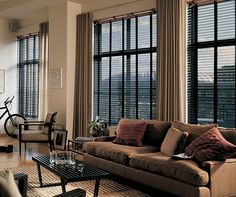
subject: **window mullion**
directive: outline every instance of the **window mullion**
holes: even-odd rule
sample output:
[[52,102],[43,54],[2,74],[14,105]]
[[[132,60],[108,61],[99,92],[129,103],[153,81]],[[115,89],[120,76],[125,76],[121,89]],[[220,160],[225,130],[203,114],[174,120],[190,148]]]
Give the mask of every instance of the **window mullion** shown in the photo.
[[[112,57],[110,53],[109,60],[109,123],[107,124],[111,125],[111,106],[112,108],[111,103],[111,69]],[[110,20],[110,28],[109,43],[109,51],[111,54],[112,46],[112,23]]]
[[[131,55],[129,54],[127,54],[126,67],[126,85],[125,83],[126,89],[126,93],[125,91],[126,97],[126,109],[125,107],[126,114],[126,118],[127,116],[130,117],[131,115],[131,83]],[[127,51],[130,50],[131,46],[131,19],[127,19],[127,32],[126,47]]]
[[218,15],[217,6],[217,2],[214,2],[214,33],[214,123],[217,123],[218,103],[218,95],[217,80],[218,76],[217,75],[218,71],[217,67],[218,63],[218,48],[217,44],[218,36]]
[[135,59],[136,65],[135,71],[136,77],[135,81],[136,87],[136,118],[137,120],[139,116],[138,109],[139,109],[138,106],[138,51],[137,53],[138,49],[138,18],[136,15],[135,20],[136,25],[135,28],[135,33],[136,41],[135,45],[136,53],[136,61]]
[[150,102],[149,100],[150,104],[150,119],[152,119],[152,60],[153,62],[152,57],[152,14],[150,14],[150,52],[151,50],[150,55]]
[[97,115],[99,115],[100,109],[99,105],[100,107],[100,81],[101,67],[100,63],[101,63],[100,57],[101,53],[101,48],[100,48],[102,40],[101,39],[101,24],[98,24],[98,39],[97,37],[98,41],[97,52],[99,57],[97,61],[98,67],[98,73],[97,84],[98,82],[97,87],[98,90],[97,91],[98,96],[97,94],[97,105],[98,103],[97,110]]
[[125,28],[124,23],[124,19],[122,19],[122,117],[124,117],[124,84],[125,86],[124,81],[124,69],[125,65],[124,58],[124,48],[125,42],[124,44],[125,35],[124,37],[125,32],[124,30]]

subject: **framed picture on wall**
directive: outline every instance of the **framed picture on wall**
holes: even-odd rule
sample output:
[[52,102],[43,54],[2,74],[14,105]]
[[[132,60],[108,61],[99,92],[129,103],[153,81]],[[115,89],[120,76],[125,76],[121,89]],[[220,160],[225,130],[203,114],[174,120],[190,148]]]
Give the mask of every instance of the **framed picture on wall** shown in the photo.
[[63,129],[54,129],[54,139],[53,141],[55,149],[63,150],[67,149],[66,148],[67,135],[68,131]]
[[4,93],[5,91],[5,70],[4,69],[0,69],[0,93]]

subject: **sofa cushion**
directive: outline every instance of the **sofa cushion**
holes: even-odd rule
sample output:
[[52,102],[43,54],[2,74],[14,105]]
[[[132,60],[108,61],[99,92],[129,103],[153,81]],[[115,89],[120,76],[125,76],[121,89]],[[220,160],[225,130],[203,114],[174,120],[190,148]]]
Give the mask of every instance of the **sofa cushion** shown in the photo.
[[173,121],[172,126],[172,128],[175,128],[179,130],[188,132],[189,134],[186,144],[186,146],[188,145],[195,139],[203,133],[214,127],[216,127],[219,125],[215,124],[210,124],[200,125],[192,124],[188,124],[181,122],[177,121]]
[[158,153],[149,153],[136,155],[131,158],[130,162],[130,166],[134,168],[144,170],[161,175],[181,181],[196,186],[203,186],[208,184],[209,178],[208,173],[199,167],[194,161],[190,160],[174,160],[160,152],[156,152]]
[[194,156],[197,160],[201,162],[209,160],[223,160],[232,156],[236,155],[236,146],[226,140],[222,135],[217,128],[214,127],[197,138],[187,147],[186,146],[185,152],[187,155]]
[[166,155],[169,156],[173,156],[171,155],[178,154],[184,152],[184,149],[185,145],[188,135],[188,133],[184,131],[180,131],[180,130],[174,128],[170,128],[167,133],[161,146],[161,152]]
[[138,154],[144,153],[155,152],[157,151],[157,148],[152,146],[145,145],[141,147],[130,146],[124,145],[115,144],[111,142],[86,142],[83,147],[84,151],[92,155],[99,157],[116,162],[121,164],[128,165],[130,159],[133,155]]
[[147,127],[145,133],[144,132],[143,144],[151,145],[152,146],[156,146],[159,148],[160,148],[163,141],[168,130],[171,126],[172,122],[168,121],[164,121],[150,120],[145,120],[146,124],[147,122]]
[[117,137],[115,138],[113,142],[117,144],[127,145],[138,146],[142,146],[142,141],[144,134],[147,125],[145,121],[132,119],[125,119],[121,118],[119,122],[116,130],[117,132]]
[[226,140],[230,142],[235,145],[236,145],[236,129],[231,128],[227,128],[219,127],[218,128],[220,132]]
[[[22,133],[21,140],[24,141],[47,141],[48,139],[48,135],[46,135],[41,131],[43,130],[26,130]],[[51,135],[51,139],[53,139],[53,132]]]

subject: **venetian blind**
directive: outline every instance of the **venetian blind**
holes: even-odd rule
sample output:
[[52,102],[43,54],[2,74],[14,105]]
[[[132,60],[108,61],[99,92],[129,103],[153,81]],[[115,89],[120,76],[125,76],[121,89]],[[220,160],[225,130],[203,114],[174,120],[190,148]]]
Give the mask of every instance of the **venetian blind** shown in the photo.
[[106,22],[94,24],[94,93],[93,97],[94,103],[94,116],[98,115],[110,125],[117,123],[121,117],[147,119],[154,119],[156,115],[156,32],[156,14],[152,11],[150,11],[145,14],[134,16],[130,18],[123,18],[119,20],[106,20]]
[[39,36],[40,35],[36,34],[35,35],[31,35],[18,38],[18,66],[19,88],[19,113],[25,116],[26,117],[31,117],[33,118],[38,117],[39,91]]
[[235,0],[227,0],[204,5],[199,5],[189,6],[188,11],[188,121],[192,123],[217,123],[221,126],[228,127],[236,127],[236,120],[235,122],[236,112],[235,85],[236,85],[235,74],[235,43],[236,45],[235,36],[235,17],[236,15]]

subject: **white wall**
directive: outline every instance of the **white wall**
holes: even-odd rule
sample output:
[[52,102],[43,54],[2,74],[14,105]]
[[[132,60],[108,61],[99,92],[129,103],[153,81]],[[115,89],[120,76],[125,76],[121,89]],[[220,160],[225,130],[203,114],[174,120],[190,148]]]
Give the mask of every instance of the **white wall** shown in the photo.
[[[5,99],[10,96],[15,96],[14,103],[12,106],[12,108],[11,112],[13,113],[17,112],[17,60],[17,49],[15,33],[10,33],[9,30],[9,21],[4,19],[0,19],[0,30],[1,28],[0,35],[0,69],[4,69],[5,71],[5,92],[2,94],[0,94],[0,106],[2,107]],[[5,116],[4,119],[0,120],[0,133],[4,133],[3,125],[4,121],[7,116]],[[0,110],[0,115],[3,111],[4,110]]]
[[57,119],[57,123],[65,125],[68,130],[68,138],[72,138],[73,118],[74,90],[74,72],[75,68],[76,30],[76,17],[81,11],[81,5],[68,1],[50,7],[49,10],[49,69],[58,68],[63,68],[62,84],[63,84],[61,89],[54,89],[49,87],[49,108],[54,111],[58,111]]
[[92,12],[93,14],[93,18],[95,19],[108,18],[106,17],[117,16],[123,14],[125,14],[140,11],[144,11],[149,9],[156,8],[156,0],[108,0],[110,1],[104,0],[89,0],[84,3],[82,8],[82,12]]
[[63,68],[62,85],[62,89],[54,89],[49,87],[49,110],[56,111],[58,112],[57,117],[57,122],[65,125],[66,121],[66,78],[67,58],[67,2],[62,3],[58,4],[49,8],[49,70],[55,68]]

